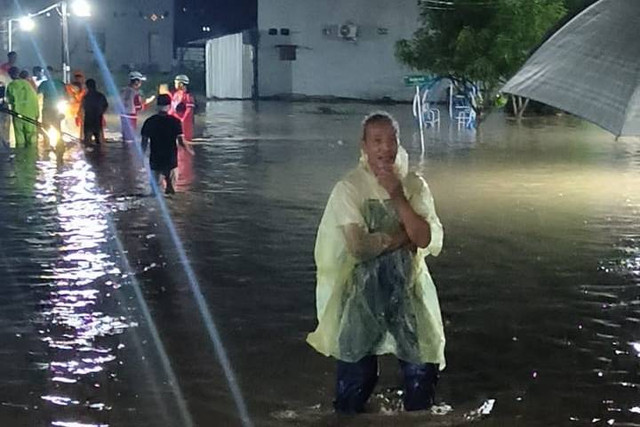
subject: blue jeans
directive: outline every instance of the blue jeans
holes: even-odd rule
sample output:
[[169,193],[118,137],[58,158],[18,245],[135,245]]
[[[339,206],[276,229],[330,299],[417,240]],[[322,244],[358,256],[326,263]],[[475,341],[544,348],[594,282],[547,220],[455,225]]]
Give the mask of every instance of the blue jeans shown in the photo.
[[[378,364],[376,356],[366,356],[357,362],[351,363],[338,360],[337,367],[336,398],[334,402],[334,407],[337,413],[351,414],[363,412],[365,404],[373,391],[378,379]],[[429,409],[433,405],[435,396],[435,389],[438,379],[438,364],[414,364],[399,360],[400,367],[404,377],[404,393],[403,398],[405,410],[412,411]]]

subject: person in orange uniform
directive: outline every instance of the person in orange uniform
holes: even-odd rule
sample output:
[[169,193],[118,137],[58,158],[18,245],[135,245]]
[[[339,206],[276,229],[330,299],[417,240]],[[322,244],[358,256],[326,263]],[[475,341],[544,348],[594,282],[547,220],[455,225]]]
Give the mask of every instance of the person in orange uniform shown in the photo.
[[70,127],[73,131],[73,134],[82,139],[82,117],[80,113],[81,109],[82,101],[87,91],[85,85],[85,77],[83,72],[79,70],[74,71],[71,83],[66,85],[66,90],[69,104],[68,111],[69,113],[67,117]]
[[170,114],[177,118],[181,121],[182,125],[184,139],[187,141],[192,141],[193,137],[194,116],[195,102],[193,95],[188,90],[188,86],[190,81],[188,76],[182,74],[176,76],[174,80],[174,90],[171,94],[171,105]]

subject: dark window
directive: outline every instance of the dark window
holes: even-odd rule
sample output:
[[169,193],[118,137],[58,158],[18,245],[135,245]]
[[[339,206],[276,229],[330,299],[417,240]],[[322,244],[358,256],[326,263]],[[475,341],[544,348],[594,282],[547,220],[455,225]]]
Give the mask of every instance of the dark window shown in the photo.
[[297,52],[297,46],[295,45],[280,45],[278,46],[279,50],[279,56],[281,61],[295,61],[297,56],[296,54]]
[[277,28],[270,28],[268,31],[268,35],[277,35],[278,33],[278,32]]
[[280,31],[280,35],[287,36],[291,35],[290,34],[290,29],[288,28],[281,28]]

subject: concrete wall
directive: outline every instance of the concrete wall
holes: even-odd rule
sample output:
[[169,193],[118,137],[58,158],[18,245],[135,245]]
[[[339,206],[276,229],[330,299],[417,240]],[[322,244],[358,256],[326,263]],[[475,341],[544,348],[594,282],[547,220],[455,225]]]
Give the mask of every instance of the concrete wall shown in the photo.
[[[96,63],[95,55],[89,40],[87,26],[92,30],[99,44],[102,45],[107,63],[112,72],[118,71],[127,66],[145,69],[149,67],[164,71],[171,69],[173,58],[173,0],[110,0],[101,2],[91,1],[93,15],[89,18],[69,17],[70,58],[71,68],[93,68]],[[30,68],[43,62],[59,70],[61,62],[61,31],[60,18],[54,11],[50,15],[34,18],[38,28],[32,33],[14,32],[14,48],[19,54],[19,65]],[[32,7],[29,12],[36,12],[39,7]],[[53,2],[43,2],[41,6],[44,7]],[[156,19],[151,18],[155,13]]]
[[[412,89],[404,87],[402,77],[412,72],[394,58],[394,45],[397,40],[411,37],[418,25],[418,8],[416,0],[354,0],[347,2],[340,0],[258,0],[258,27],[260,32],[259,71],[260,96],[268,96],[289,93],[316,96],[334,96],[370,99],[389,97],[393,99],[411,99]],[[358,34],[355,40],[347,40],[338,36],[339,26],[350,22],[358,26]],[[296,61],[280,61],[278,45],[296,44]],[[291,35],[268,35],[269,28],[288,28]]]

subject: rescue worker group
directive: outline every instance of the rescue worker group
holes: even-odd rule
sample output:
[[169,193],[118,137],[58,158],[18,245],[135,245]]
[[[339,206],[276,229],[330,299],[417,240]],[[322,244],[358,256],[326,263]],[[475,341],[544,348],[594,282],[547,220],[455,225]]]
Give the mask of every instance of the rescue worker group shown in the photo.
[[[97,89],[96,81],[91,78],[87,79],[83,71],[75,69],[71,74],[71,82],[65,85],[52,68],[33,67],[32,73],[17,66],[17,52],[8,52],[7,62],[0,65],[0,95],[2,114],[2,124],[6,123],[4,116],[13,116],[8,126],[2,126],[0,137],[4,146],[24,147],[37,144],[40,135],[49,142],[52,147],[63,147],[65,139],[79,140],[90,152],[94,146],[105,143],[106,114],[109,106],[106,96]],[[193,137],[195,101],[188,88],[191,79],[183,73],[174,77],[174,88],[170,90],[165,83],[158,88],[158,95],[143,99],[140,89],[146,78],[140,71],[131,71],[128,75],[128,85],[121,91],[117,109],[120,116],[121,133],[123,143],[131,143],[141,139],[143,149],[150,145],[150,164],[152,172],[166,179],[164,186],[167,193],[172,193],[174,177],[171,170],[177,167],[178,145],[193,156],[193,151],[189,143]],[[147,120],[141,130],[141,138],[137,138],[139,113],[155,101],[158,107],[158,113]]]

